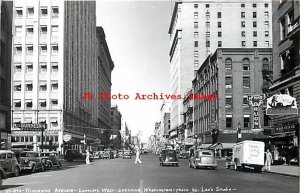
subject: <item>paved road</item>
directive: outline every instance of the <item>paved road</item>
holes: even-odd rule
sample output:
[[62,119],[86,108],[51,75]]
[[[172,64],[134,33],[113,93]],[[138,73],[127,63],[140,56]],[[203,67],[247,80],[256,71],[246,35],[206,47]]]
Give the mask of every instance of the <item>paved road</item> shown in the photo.
[[175,192],[179,193],[188,192],[222,192],[245,193],[299,193],[299,178],[283,176],[265,173],[254,173],[251,171],[239,171],[229,170],[224,168],[224,161],[218,161],[218,170],[202,169],[192,169],[188,167],[187,160],[180,160],[179,167],[160,167],[158,161],[158,155],[142,155],[142,164],[134,164],[134,159],[123,159],[119,158],[111,160],[97,160],[91,165],[86,165],[82,162],[66,163],[62,169],[24,175],[10,178],[4,181],[3,193],[16,192],[30,193],[41,192],[73,192],[77,193],[104,192],[141,192],[140,189],[144,192]]

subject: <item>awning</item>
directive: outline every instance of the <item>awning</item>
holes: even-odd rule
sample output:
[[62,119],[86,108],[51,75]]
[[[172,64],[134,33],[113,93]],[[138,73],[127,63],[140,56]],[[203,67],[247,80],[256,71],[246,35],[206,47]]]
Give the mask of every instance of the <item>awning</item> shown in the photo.
[[213,145],[209,148],[212,149],[232,149],[233,147],[236,143],[217,143]]

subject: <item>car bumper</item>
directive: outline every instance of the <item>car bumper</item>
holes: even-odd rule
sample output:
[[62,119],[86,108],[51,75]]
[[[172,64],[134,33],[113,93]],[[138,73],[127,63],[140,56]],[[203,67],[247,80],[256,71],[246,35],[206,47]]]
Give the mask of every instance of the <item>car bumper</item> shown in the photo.
[[217,164],[208,164],[204,163],[206,164],[200,163],[196,163],[196,166],[199,167],[217,167]]
[[127,155],[125,156],[122,157],[124,158],[131,158],[131,156]]
[[177,163],[179,162],[162,162],[162,164],[167,165],[179,164]]
[[32,168],[32,166],[23,166],[19,168],[21,168],[21,170],[31,170]]

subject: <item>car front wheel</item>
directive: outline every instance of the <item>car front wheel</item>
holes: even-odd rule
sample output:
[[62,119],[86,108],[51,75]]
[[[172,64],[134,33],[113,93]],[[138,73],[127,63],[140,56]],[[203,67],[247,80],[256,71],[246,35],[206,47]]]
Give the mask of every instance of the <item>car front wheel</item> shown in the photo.
[[19,176],[20,172],[19,168],[17,167],[15,167],[14,170],[14,176],[17,177]]
[[31,173],[34,173],[36,170],[36,165],[33,165],[31,171]]

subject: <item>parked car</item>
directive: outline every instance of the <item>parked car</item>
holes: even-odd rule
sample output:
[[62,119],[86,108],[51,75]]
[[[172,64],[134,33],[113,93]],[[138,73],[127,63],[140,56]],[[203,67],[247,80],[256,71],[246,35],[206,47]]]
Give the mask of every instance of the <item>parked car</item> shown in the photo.
[[124,153],[124,150],[119,150],[118,155],[120,157],[122,157]]
[[131,154],[131,150],[124,150],[123,156],[122,157],[123,159],[127,158],[131,159],[132,155]]
[[25,151],[21,153],[20,154],[20,167],[21,171],[28,170],[29,170],[33,173],[37,170],[39,170],[44,171],[45,167],[45,165],[44,160],[43,160],[41,155],[40,152],[32,151]]
[[80,153],[77,149],[67,149],[65,152],[65,154],[64,159],[69,162],[71,162],[75,160],[85,160],[85,159],[84,155]]
[[0,166],[4,171],[7,174],[13,174],[15,176],[19,176],[20,172],[20,166],[16,157],[15,153],[9,150],[0,150]]
[[6,175],[4,170],[0,167],[0,191],[2,188],[3,180],[6,179]]
[[113,159],[114,157],[113,153],[111,149],[104,149],[104,152],[102,157],[104,158],[102,159]]
[[118,158],[118,154],[117,150],[114,150],[112,151],[113,155],[114,158]]
[[178,159],[176,150],[168,149],[164,149],[166,150],[162,150],[159,157],[160,164],[161,166],[168,165],[173,165],[178,166]]
[[100,159],[104,159],[103,158],[104,151],[100,151]]
[[208,168],[209,167],[213,169],[216,169],[217,167],[217,162],[213,151],[212,150],[204,149],[197,149],[199,150],[195,150],[194,155],[189,158],[189,167],[192,168],[197,168],[204,167]]
[[58,153],[56,152],[43,152],[41,153],[43,160],[44,158],[45,168],[50,169],[54,168],[52,167],[57,167],[57,168],[61,167],[61,163],[59,159]]
[[93,159],[100,159],[101,157],[101,152],[99,151],[95,151],[93,154]]

